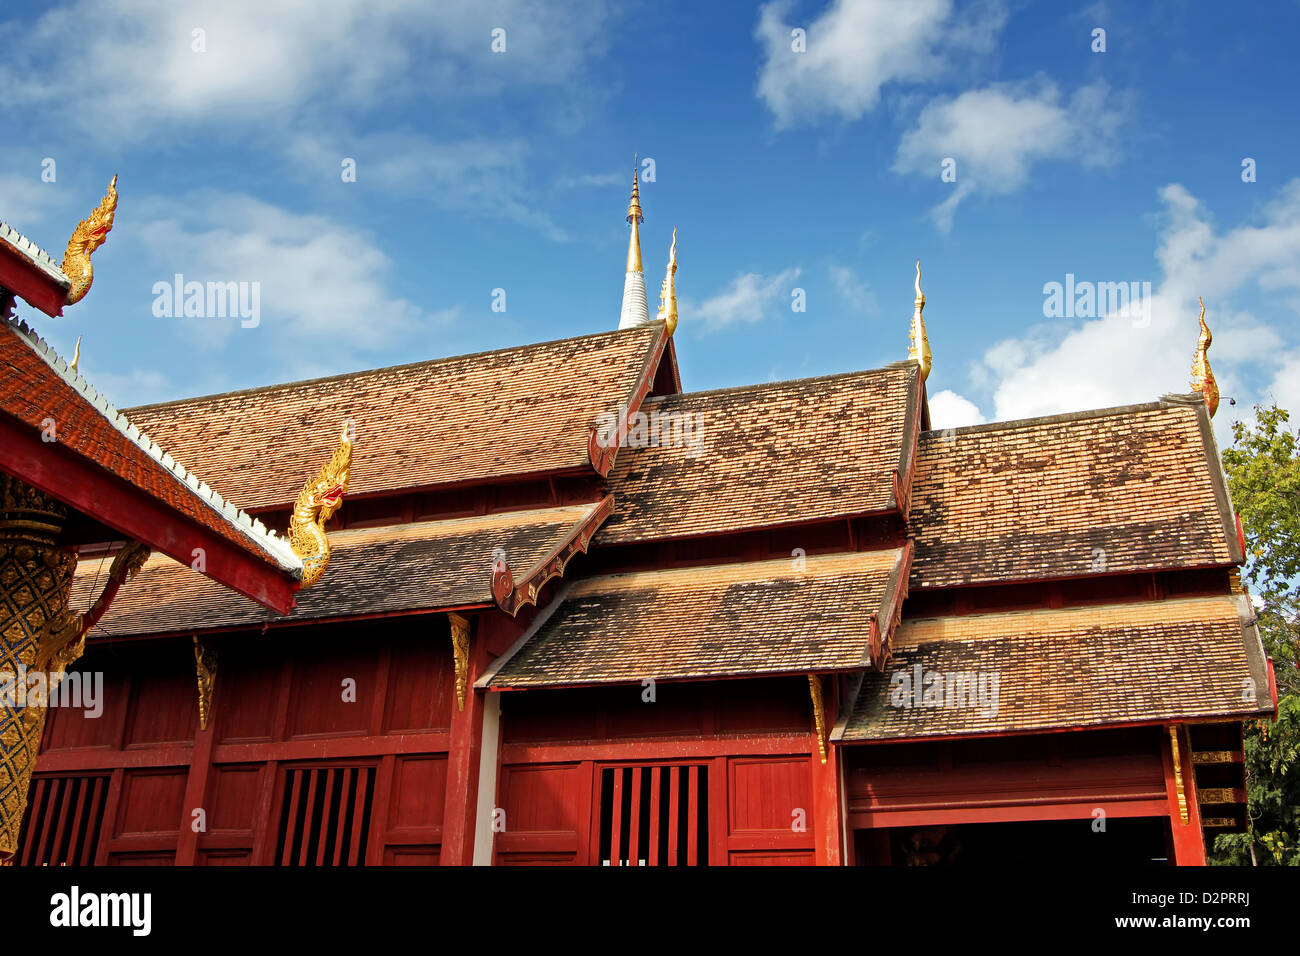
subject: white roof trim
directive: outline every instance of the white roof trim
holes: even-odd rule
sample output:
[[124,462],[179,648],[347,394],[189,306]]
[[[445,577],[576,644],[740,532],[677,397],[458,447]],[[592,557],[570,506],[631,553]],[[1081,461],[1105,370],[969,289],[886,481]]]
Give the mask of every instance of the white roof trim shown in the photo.
[[70,386],[84,398],[117,430],[171,473],[186,490],[209,506],[225,521],[269,554],[283,570],[301,573],[303,566],[301,559],[294,553],[287,540],[226,500],[175,460],[112,405],[77,371],[70,369],[65,360],[24,322],[4,318],[5,324],[28,343],[36,353]]
[[47,252],[0,219],[0,238],[19,252],[35,265],[66,288],[70,287],[70,280],[60,267]]

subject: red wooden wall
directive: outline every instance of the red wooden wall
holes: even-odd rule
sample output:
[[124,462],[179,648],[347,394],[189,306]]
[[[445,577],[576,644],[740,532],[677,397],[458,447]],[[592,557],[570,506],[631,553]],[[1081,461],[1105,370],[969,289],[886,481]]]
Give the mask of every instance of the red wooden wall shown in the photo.
[[642,700],[642,686],[505,694],[502,703],[503,741],[498,797],[504,827],[495,837],[495,862],[505,865],[544,864],[634,865],[812,864],[814,857],[813,767],[810,706],[806,679],[775,679],[658,685],[653,703]]
[[[441,841],[454,684],[446,617],[434,616],[229,636],[212,642],[220,658],[209,728],[199,731],[194,657],[190,642],[176,639],[92,647],[78,667],[105,674],[104,714],[92,720],[78,710],[51,711],[20,857],[22,863],[91,861],[111,865],[183,863],[214,864],[437,863]],[[195,833],[193,809],[206,811],[206,829]],[[344,679],[355,681],[355,700],[344,700]]]

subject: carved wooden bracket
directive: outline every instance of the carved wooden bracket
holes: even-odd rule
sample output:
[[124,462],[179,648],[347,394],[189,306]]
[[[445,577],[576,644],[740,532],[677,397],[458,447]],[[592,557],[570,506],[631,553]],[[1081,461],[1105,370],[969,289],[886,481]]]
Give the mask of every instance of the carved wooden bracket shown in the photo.
[[1178,730],[1177,725],[1170,725],[1169,733],[1172,755],[1172,759],[1180,818],[1181,823],[1188,824],[1189,818],[1185,785],[1181,765]]
[[450,624],[455,668],[455,679],[458,708],[463,712],[468,683],[470,623],[466,618],[453,612],[447,612]]
[[809,674],[808,676],[815,726],[815,731],[819,755],[822,764],[827,763],[827,726],[821,678],[814,674]]
[[211,710],[211,703],[218,663],[217,652],[201,643],[197,636],[193,636],[196,670],[200,729],[205,731]]

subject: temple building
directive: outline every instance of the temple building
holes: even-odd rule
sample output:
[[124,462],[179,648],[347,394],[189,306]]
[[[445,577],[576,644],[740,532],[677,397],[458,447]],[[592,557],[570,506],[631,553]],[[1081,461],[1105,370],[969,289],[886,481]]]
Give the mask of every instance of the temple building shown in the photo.
[[[1203,864],[1214,834],[1245,827],[1242,721],[1274,714],[1277,693],[1238,571],[1245,553],[1210,424],[1217,402],[1203,312],[1192,390],[1139,405],[952,429],[931,429],[926,387],[932,364],[918,263],[908,357],[880,369],[710,391],[684,391],[677,365],[676,232],[655,318],[649,316],[640,246],[641,202],[634,178],[624,293],[617,328],[571,339],[114,411],[22,324],[4,326],[0,471],[82,511],[42,547],[79,558],[65,608],[91,607],[126,539],[153,547],[129,553],[136,573],[83,631],[84,654],[65,662],[70,674],[103,675],[102,711],[49,707],[14,861],[19,864],[179,865],[577,865],[995,864],[1034,859]],[[83,419],[141,459],[136,472],[91,440],[67,446],[61,434]],[[85,412],[59,414],[59,460],[39,463],[40,427],[56,396]],[[200,528],[224,558],[197,570],[190,556]],[[85,490],[113,480],[120,497]],[[31,267],[58,286],[51,261]]]

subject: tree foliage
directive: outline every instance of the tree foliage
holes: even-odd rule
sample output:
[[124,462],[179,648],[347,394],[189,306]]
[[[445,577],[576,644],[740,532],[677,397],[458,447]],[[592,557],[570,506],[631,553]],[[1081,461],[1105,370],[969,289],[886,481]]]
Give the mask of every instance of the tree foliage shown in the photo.
[[1217,837],[1212,863],[1300,865],[1300,670],[1296,670],[1300,655],[1300,442],[1289,426],[1289,412],[1274,405],[1255,408],[1255,423],[1234,422],[1234,445],[1222,455],[1232,499],[1243,526],[1247,559],[1246,587],[1256,599],[1261,639],[1275,666],[1279,696],[1278,719],[1250,721],[1246,728],[1245,761],[1249,807],[1248,832]]

